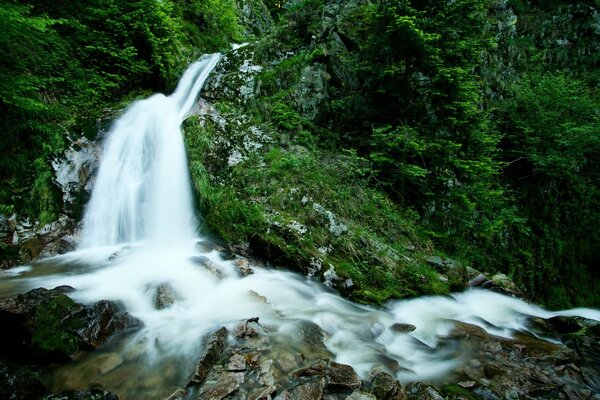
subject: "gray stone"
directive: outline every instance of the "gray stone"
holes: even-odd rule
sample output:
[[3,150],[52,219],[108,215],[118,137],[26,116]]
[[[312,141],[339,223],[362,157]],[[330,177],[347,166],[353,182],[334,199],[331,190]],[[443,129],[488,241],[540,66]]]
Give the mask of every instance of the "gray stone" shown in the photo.
[[222,279],[222,273],[221,269],[212,262],[208,257],[204,256],[192,256],[194,257],[190,257],[190,261],[197,265],[198,265],[204,268],[208,271],[215,275],[218,279]]
[[370,392],[379,400],[400,400],[404,398],[404,394],[400,383],[388,373],[381,370],[376,370],[371,372],[372,379]]
[[331,361],[329,364],[327,378],[328,378],[327,387],[328,390],[334,392],[348,392],[360,388],[361,384],[361,380],[351,366],[343,364],[341,364]]
[[154,297],[154,304],[156,309],[161,310],[169,307],[175,303],[176,296],[173,287],[168,283],[162,283],[156,287]]
[[322,398],[325,384],[323,378],[320,378],[315,381],[299,385],[294,388],[290,390],[284,391],[273,400],[319,400]]
[[271,400],[273,392],[274,394],[277,389],[277,386],[269,386],[264,388],[258,389],[259,390],[253,392],[248,396],[248,400]]
[[345,400],[377,400],[376,396],[370,393],[358,391],[356,391],[349,395]]
[[244,356],[239,354],[233,354],[235,355],[231,356],[228,362],[227,366],[227,370],[233,372],[245,371],[247,367],[246,364],[246,360]]
[[254,272],[250,266],[249,261],[245,258],[239,258],[234,261],[234,265],[235,265],[242,276],[247,276],[254,273]]
[[221,379],[209,387],[204,387],[199,394],[197,398],[199,400],[220,400],[224,398],[233,393],[239,389],[240,385],[236,379],[232,377],[226,377],[223,379]]
[[445,400],[432,386],[428,385],[418,382],[413,383],[409,383],[405,388],[406,393],[410,399],[419,400]]
[[188,386],[201,385],[205,380],[210,370],[218,360],[219,360],[223,353],[228,333],[227,328],[223,327],[207,336],[203,342],[202,349],[195,367],[194,371],[188,381]]

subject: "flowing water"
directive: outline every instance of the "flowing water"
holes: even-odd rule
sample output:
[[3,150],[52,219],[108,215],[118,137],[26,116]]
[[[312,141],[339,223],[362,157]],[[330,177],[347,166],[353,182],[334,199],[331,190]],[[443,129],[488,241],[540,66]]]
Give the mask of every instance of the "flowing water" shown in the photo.
[[[80,249],[70,254],[12,270],[1,279],[4,293],[45,286],[71,285],[78,290],[72,295],[78,301],[89,303],[104,299],[116,301],[146,324],[141,332],[125,340],[118,340],[58,371],[52,379],[55,390],[101,385],[119,394],[122,399],[162,399],[182,383],[197,354],[202,336],[221,326],[232,328],[242,320],[257,316],[280,346],[295,347],[299,322],[309,321],[318,325],[326,332],[326,347],[336,361],[352,365],[362,377],[372,368],[392,362],[403,367],[394,371],[401,381],[434,381],[450,374],[465,360],[459,349],[444,342],[456,320],[474,324],[495,335],[510,337],[513,333],[527,330],[526,323],[529,316],[578,315],[600,320],[600,310],[584,309],[553,313],[519,300],[487,291],[473,290],[446,297],[427,297],[390,303],[384,308],[373,308],[349,302],[315,282],[296,274],[254,266],[254,274],[241,278],[232,261],[225,261],[218,249],[205,252],[194,246],[201,238],[197,234],[189,176],[180,125],[192,108],[203,84],[220,56],[206,56],[188,68],[175,92],[169,96],[158,94],[131,105],[115,123],[106,140],[97,182],[85,215],[83,236]],[[176,294],[175,305],[158,311],[154,305],[155,287],[168,282]],[[220,278],[193,260],[201,254],[222,272]],[[417,326],[413,332],[397,333],[392,326],[399,323]]]

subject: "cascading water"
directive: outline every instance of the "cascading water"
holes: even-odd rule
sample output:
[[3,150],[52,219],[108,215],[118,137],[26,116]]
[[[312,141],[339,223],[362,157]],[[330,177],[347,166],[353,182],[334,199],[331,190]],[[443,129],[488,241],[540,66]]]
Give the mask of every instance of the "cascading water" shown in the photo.
[[81,248],[88,248],[148,240],[160,245],[170,245],[192,239],[196,234],[189,175],[180,126],[192,107],[199,92],[209,74],[219,60],[219,55],[210,55],[193,64],[187,69],[174,93],[167,97],[161,94],[133,103],[115,123],[108,136],[93,193],[84,218],[84,228]]
[[[244,319],[257,316],[273,335],[280,335],[287,346],[293,345],[300,321],[309,321],[320,326],[326,334],[326,348],[338,362],[350,364],[363,376],[385,359],[394,361],[403,367],[394,371],[401,381],[439,379],[463,362],[453,350],[440,345],[453,326],[452,321],[461,321],[478,326],[494,334],[507,337],[516,331],[526,330],[526,321],[529,316],[580,315],[600,321],[600,311],[583,309],[560,313],[552,313],[519,300],[491,292],[474,290],[448,297],[429,297],[390,303],[384,310],[353,304],[316,283],[296,274],[255,267],[252,275],[241,278],[231,261],[223,261],[218,250],[202,251],[192,245],[197,241],[190,185],[180,125],[192,107],[205,80],[218,61],[218,54],[203,58],[189,67],[174,93],[167,97],[159,94],[133,104],[115,123],[107,138],[96,185],[85,216],[85,227],[81,250],[62,257],[60,267],[47,267],[45,272],[15,270],[22,287],[70,285],[78,289],[72,296],[77,300],[90,303],[102,299],[115,300],[144,322],[145,328],[119,348],[125,359],[137,360],[133,370],[122,372],[116,366],[116,375],[106,375],[105,387],[120,393],[121,398],[161,398],[185,377],[178,375],[179,382],[161,384],[161,379],[166,380],[165,360],[172,359],[188,368],[197,353],[200,339],[210,331],[221,326],[232,327]],[[94,361],[89,368],[78,364],[70,368],[62,386],[68,387],[76,374],[88,383],[102,380]],[[153,298],[157,285],[168,283],[175,293],[175,302],[171,307],[157,310]],[[413,324],[417,330],[400,334],[393,329],[394,324]],[[211,264],[220,270],[220,277],[196,262],[201,253],[205,264]],[[153,378],[135,375],[146,368],[157,370]],[[157,392],[150,392],[143,385],[156,380]],[[134,378],[123,381],[123,374],[131,374]]]

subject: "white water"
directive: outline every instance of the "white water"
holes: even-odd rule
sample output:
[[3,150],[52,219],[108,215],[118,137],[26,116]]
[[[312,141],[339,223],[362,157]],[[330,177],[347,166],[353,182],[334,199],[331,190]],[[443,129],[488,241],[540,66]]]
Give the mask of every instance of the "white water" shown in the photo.
[[[396,374],[401,381],[434,380],[449,373],[464,361],[440,344],[452,329],[454,320],[478,325],[493,334],[509,337],[516,331],[526,330],[525,322],[529,316],[578,315],[600,320],[600,310],[583,309],[552,313],[519,300],[487,291],[474,290],[448,297],[427,297],[390,303],[384,310],[354,304],[328,291],[321,285],[296,274],[255,267],[254,275],[243,278],[238,275],[232,262],[222,260],[217,250],[204,254],[224,272],[221,280],[191,261],[189,257],[200,254],[193,246],[196,234],[190,186],[180,126],[193,104],[207,76],[218,60],[218,56],[209,56],[194,64],[187,70],[174,94],[170,96],[156,95],[133,104],[116,122],[108,137],[97,183],[85,219],[85,233],[81,249],[59,259],[71,268],[48,269],[43,277],[27,277],[27,270],[16,271],[28,287],[70,285],[78,289],[73,296],[84,303],[106,299],[118,301],[133,315],[143,320],[145,326],[132,343],[145,346],[148,363],[160,365],[161,358],[172,356],[194,359],[201,336],[223,325],[231,328],[241,320],[256,316],[271,331],[293,339],[299,320],[313,321],[327,333],[326,346],[338,362],[351,364],[363,377],[384,358],[396,360],[402,368]],[[156,310],[153,304],[153,288],[164,282],[170,283],[177,294],[177,300],[171,308]],[[396,333],[390,327],[395,323],[414,324],[418,329],[409,333]],[[127,242],[131,245],[114,260],[109,262],[109,256]],[[256,294],[266,297],[267,303],[260,299]]]
[[114,124],[105,144],[96,184],[84,220],[84,229],[81,248],[89,248],[146,240],[161,246],[182,243],[194,237],[196,232],[188,168],[180,126],[187,114],[192,108],[200,90],[209,74],[219,60],[219,54],[203,57],[187,69],[174,93],[167,97],[161,94],[133,103]]

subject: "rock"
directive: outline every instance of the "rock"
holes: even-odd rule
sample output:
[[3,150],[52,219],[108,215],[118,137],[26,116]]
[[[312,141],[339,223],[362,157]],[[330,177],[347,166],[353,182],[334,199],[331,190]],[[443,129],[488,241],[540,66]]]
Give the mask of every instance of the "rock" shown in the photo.
[[390,326],[390,329],[395,332],[402,333],[406,333],[411,332],[416,330],[416,326],[412,325],[413,324],[398,323],[394,323],[394,324]]
[[468,286],[471,287],[475,287],[480,286],[488,279],[482,274],[480,273],[468,281]]
[[397,380],[388,373],[381,370],[373,370],[370,374],[372,378],[370,392],[375,396],[377,400],[401,400],[405,398],[404,393],[400,384]]
[[210,370],[217,361],[219,360],[223,353],[228,333],[227,328],[223,327],[208,335],[203,342],[202,349],[195,367],[194,371],[188,381],[187,387],[203,384]]
[[114,302],[103,300],[96,303],[91,306],[87,306],[76,315],[76,318],[83,322],[83,326],[75,331],[82,338],[83,342],[93,347],[96,347],[102,344],[113,334],[118,331],[125,332],[129,332],[140,329],[143,325],[142,321],[132,316],[128,313],[124,311],[120,311]]
[[317,363],[309,367],[298,369],[291,374],[297,378],[311,377],[320,376],[325,376],[328,371],[328,366],[327,362],[323,360],[319,360]]
[[327,378],[327,390],[334,392],[350,392],[361,387],[361,380],[351,366],[343,364],[341,364],[331,361],[329,364]]
[[315,381],[299,385],[292,389],[288,391],[284,391],[273,400],[318,400],[322,398],[325,384],[323,378],[320,378]]
[[119,400],[119,397],[115,394],[110,392],[99,390],[93,390],[89,391],[66,391],[51,395],[44,398],[44,400]]
[[252,393],[248,396],[248,400],[270,400],[277,389],[277,387],[275,386],[269,386],[265,388],[262,388]]
[[119,311],[114,303],[107,301],[101,301],[89,306],[85,306],[75,302],[65,294],[75,290],[67,285],[48,290],[41,288],[0,300],[0,324],[4,327],[0,332],[0,355],[21,361],[29,359],[39,362],[56,361],[68,361],[82,351],[90,350],[105,342],[111,335],[118,331],[126,331],[141,328],[142,322],[123,311]]
[[238,324],[235,328],[234,333],[235,337],[242,339],[247,339],[258,335],[258,331],[248,324],[253,322],[258,324],[259,318],[255,317],[247,320],[242,323]]
[[419,382],[409,383],[405,388],[406,395],[412,400],[445,400],[432,386],[424,384]]
[[254,273],[254,272],[250,266],[249,261],[245,258],[239,258],[234,261],[234,265],[235,265],[242,276],[247,276]]
[[15,400],[38,400],[45,394],[46,388],[42,382],[30,371],[25,368],[17,366],[11,363],[0,361],[0,399]]
[[204,256],[192,256],[194,257],[190,257],[190,261],[197,265],[201,266],[213,274],[219,279],[222,279],[222,273],[221,269],[214,264],[208,257]]
[[154,297],[154,304],[156,309],[161,310],[169,307],[174,304],[176,297],[175,292],[172,286],[168,283],[162,283],[156,287]]
[[273,372],[273,367],[274,361],[271,359],[267,359],[260,364],[260,374],[259,381],[262,385],[267,386],[272,386],[275,384],[275,380]]
[[356,391],[351,394],[344,399],[347,400],[377,400],[376,396],[370,393],[363,392],[359,391]]
[[240,385],[237,380],[232,377],[226,377],[223,379],[221,379],[208,387],[203,388],[197,398],[199,400],[220,400],[224,398],[233,393],[239,389]]
[[439,272],[446,273],[454,269],[460,268],[461,264],[457,261],[448,258],[437,256],[426,256],[425,258],[426,262],[434,267]]
[[227,371],[236,372],[245,371],[246,369],[246,360],[244,356],[239,354],[234,354],[232,357],[231,356],[227,365]]
[[462,381],[464,382],[459,382],[458,385],[459,386],[462,388],[469,389],[474,387],[476,383],[475,381]]
[[240,22],[247,30],[244,35],[251,34],[261,37],[265,35],[273,28],[273,21],[268,9],[265,5],[262,0],[238,0],[237,3],[240,14]]
[[325,333],[320,327],[320,326],[310,321],[299,321],[298,333],[299,339],[305,344],[311,347],[326,350],[326,347],[324,342],[325,338]]
[[206,240],[202,240],[202,241],[197,242],[195,246],[200,252],[204,253],[208,253],[214,250],[221,251],[223,248],[212,242]]

